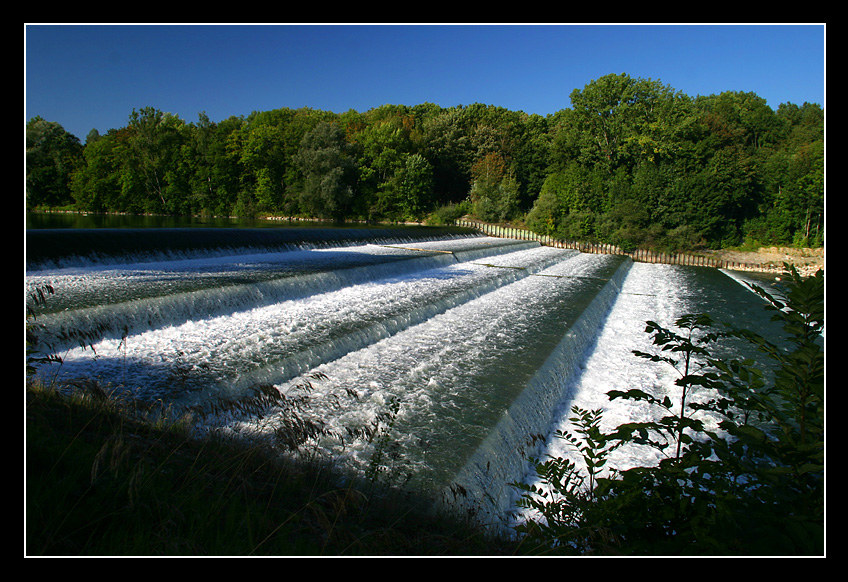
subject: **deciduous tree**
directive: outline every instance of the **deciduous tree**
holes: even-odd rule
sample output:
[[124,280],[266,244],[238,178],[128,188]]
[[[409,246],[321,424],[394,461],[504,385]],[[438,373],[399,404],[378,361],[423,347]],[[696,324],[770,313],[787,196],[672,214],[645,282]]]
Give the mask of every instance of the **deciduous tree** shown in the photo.
[[314,216],[343,220],[353,201],[356,176],[354,159],[348,152],[349,148],[344,131],[336,123],[320,122],[304,136],[300,149],[294,158],[304,176],[304,184],[300,199],[302,209]]

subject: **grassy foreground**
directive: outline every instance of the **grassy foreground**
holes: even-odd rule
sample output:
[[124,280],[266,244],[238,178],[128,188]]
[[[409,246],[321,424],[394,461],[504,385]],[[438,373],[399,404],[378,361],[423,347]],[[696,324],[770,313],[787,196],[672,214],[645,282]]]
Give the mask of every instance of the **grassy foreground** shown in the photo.
[[223,437],[194,439],[180,423],[161,424],[144,421],[116,402],[85,396],[64,396],[54,390],[30,385],[26,389],[25,498],[25,555],[33,556],[338,556],[349,555],[398,556],[515,555],[529,552],[519,542],[496,538],[460,518],[433,514],[408,494],[371,487],[344,487],[329,468],[315,464],[296,464],[255,445],[248,446]]

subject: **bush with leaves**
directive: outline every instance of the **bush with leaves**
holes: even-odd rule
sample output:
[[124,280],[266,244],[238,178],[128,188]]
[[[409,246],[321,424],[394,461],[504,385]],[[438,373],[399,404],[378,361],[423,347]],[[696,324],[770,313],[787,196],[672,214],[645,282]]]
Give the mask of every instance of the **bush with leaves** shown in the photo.
[[[552,458],[534,463],[541,485],[513,484],[523,493],[519,505],[535,511],[537,516],[516,528],[529,539],[548,546],[578,553],[653,555],[822,555],[824,547],[824,274],[803,278],[787,264],[788,290],[783,301],[752,284],[786,334],[778,343],[751,331],[727,327],[720,330],[708,315],[687,315],[676,320],[677,332],[648,321],[646,329],[660,353],[633,352],[638,356],[677,368],[678,401],[643,390],[610,391],[608,397],[634,400],[663,411],[654,421],[623,424],[605,435],[596,428],[603,411],[574,411],[579,438],[563,434],[587,461],[584,471],[569,459]],[[665,455],[658,464],[598,474],[609,451],[622,444],[637,444],[660,450]],[[751,360],[714,358],[711,343],[741,338],[766,355],[774,367],[756,367]]]

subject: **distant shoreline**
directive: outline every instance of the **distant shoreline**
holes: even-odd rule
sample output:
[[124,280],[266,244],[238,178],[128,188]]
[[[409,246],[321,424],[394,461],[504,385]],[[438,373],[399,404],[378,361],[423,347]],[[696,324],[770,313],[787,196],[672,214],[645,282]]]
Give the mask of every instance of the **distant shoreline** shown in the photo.
[[[754,251],[742,251],[729,249],[711,250],[698,250],[697,254],[706,256],[714,259],[741,264],[756,265],[760,266],[762,271],[767,272],[782,273],[784,269],[784,263],[792,264],[802,276],[812,275],[817,271],[824,268],[824,247],[812,248],[778,247],[763,247]],[[134,214],[113,212],[105,213],[96,213],[64,209],[38,209],[38,213],[116,216],[140,216]],[[268,215],[257,217],[257,220],[297,222],[331,222],[315,218],[299,217],[288,217]],[[425,223],[405,222],[373,223],[375,222],[349,220],[344,222],[352,225],[357,224],[372,226],[376,225],[423,226]],[[237,219],[240,217],[213,217],[227,219]],[[155,214],[146,214],[141,216],[166,216]],[[194,216],[194,218],[205,218],[202,216]]]

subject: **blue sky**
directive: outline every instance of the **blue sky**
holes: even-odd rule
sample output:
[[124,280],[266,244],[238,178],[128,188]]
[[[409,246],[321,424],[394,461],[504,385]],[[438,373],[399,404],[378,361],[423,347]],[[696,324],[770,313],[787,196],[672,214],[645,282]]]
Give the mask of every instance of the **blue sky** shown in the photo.
[[351,109],[363,111],[386,104],[414,105],[430,101],[444,107],[478,102],[543,115],[571,107],[569,93],[608,73],[627,73],[632,77],[657,80],[692,97],[730,91],[754,92],[775,109],[783,102],[825,104],[825,24],[759,25],[124,25],[25,24],[25,121],[36,115],[58,123],[83,141],[93,127],[101,133],[127,125],[131,110],[150,106],[194,123],[203,111],[214,121],[282,107],[308,107],[340,113]]

